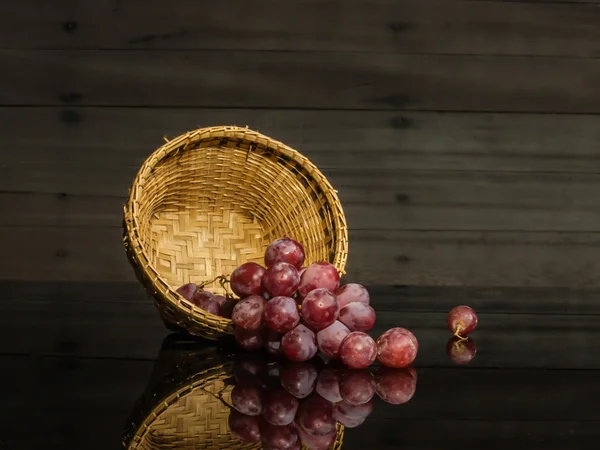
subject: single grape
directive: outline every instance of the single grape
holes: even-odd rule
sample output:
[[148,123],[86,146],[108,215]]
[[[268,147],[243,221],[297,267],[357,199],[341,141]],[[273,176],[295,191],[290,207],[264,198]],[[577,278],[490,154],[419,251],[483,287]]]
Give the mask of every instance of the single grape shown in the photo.
[[266,326],[273,331],[280,333],[286,333],[296,327],[300,321],[300,314],[295,300],[289,297],[279,296],[269,301],[266,306],[263,316],[263,321]]
[[474,310],[468,306],[463,305],[454,307],[449,313],[447,319],[448,327],[453,334],[458,337],[464,337],[473,332],[477,325],[478,319]]
[[367,418],[361,417],[355,418],[351,418],[341,413],[337,407],[334,410],[334,416],[335,420],[347,428],[354,428],[362,424]]
[[265,272],[265,268],[253,262],[249,262],[243,264],[234,270],[230,278],[230,284],[231,288],[235,294],[241,297],[247,297],[253,295],[261,295],[264,290],[262,283]]
[[345,402],[341,402],[336,405],[336,407],[344,416],[355,419],[368,417],[372,412],[374,408],[374,402],[372,398],[371,400],[364,404],[360,405],[350,405]]
[[234,437],[244,442],[248,443],[259,442],[261,438],[259,423],[256,417],[245,415],[234,409],[229,412],[228,425],[231,432]]
[[292,424],[281,426],[276,426],[269,423],[265,423],[261,428],[261,441],[265,449],[266,448],[271,448],[279,450],[283,450],[288,449],[294,445],[298,440],[298,434],[294,425]]
[[269,389],[265,395],[263,403],[263,416],[271,425],[282,426],[287,425],[293,422],[298,408],[298,400],[292,395],[281,387],[273,389]]
[[298,409],[298,422],[302,428],[310,434],[316,436],[321,436],[326,435],[335,429],[335,420],[333,417],[333,405],[328,401],[317,395],[313,395],[302,402]]
[[364,404],[370,401],[375,394],[375,382],[371,373],[366,370],[351,370],[342,379],[340,385],[340,394],[345,402],[350,405],[356,406]]
[[263,277],[263,286],[273,297],[282,296],[291,297],[296,291],[300,282],[300,278],[297,269],[290,264],[283,262],[279,262],[268,268]]
[[377,340],[377,359],[382,365],[393,368],[401,368],[409,366],[413,362],[416,357],[418,349],[418,342],[415,336],[408,330],[404,328],[392,328],[381,335]]
[[407,368],[400,369],[396,368],[380,367],[375,375],[376,391],[379,397],[384,401],[391,404],[403,404],[409,401],[415,393],[417,380]]
[[292,265],[299,269],[301,268],[305,258],[305,252],[303,247],[300,243],[293,239],[285,236],[284,238],[273,241],[266,250],[264,259],[266,267],[270,267],[279,262],[284,262]]
[[316,289],[322,288],[327,289],[332,292],[336,292],[339,286],[340,280],[339,274],[335,266],[327,262],[323,261],[314,263],[307,267],[301,278],[298,290],[301,296],[305,297],[310,292]]
[[304,445],[306,447],[311,450],[329,450],[333,445],[336,439],[337,435],[337,431],[335,428],[327,434],[320,436],[314,436],[309,433],[299,425],[297,425],[297,431],[300,439]]
[[474,340],[471,338],[463,338],[454,336],[447,342],[447,353],[452,363],[459,365],[467,364],[475,357],[477,350]]
[[226,318],[231,319],[233,311],[235,307],[239,300],[232,297],[228,297],[225,302],[221,305],[221,316]]
[[191,301],[192,298],[197,289],[197,285],[194,283],[188,283],[184,285],[183,285],[176,290],[176,292],[183,296],[186,300]]
[[319,348],[325,357],[329,359],[339,359],[339,348],[343,340],[351,331],[342,323],[336,320],[333,324],[317,332],[317,339]]
[[365,333],[356,331],[358,332],[352,332],[345,337],[340,346],[339,353],[341,362],[350,368],[355,369],[364,369],[371,365],[375,360],[377,356],[377,346],[375,342],[370,336]]
[[362,303],[366,305],[370,305],[370,296],[366,288],[359,284],[353,283],[349,283],[337,289],[336,296],[340,304],[341,309],[342,308],[351,303],[356,302]]
[[295,397],[299,399],[305,398],[313,392],[318,374],[316,369],[312,364],[305,362],[301,362],[297,363],[288,363],[283,369],[281,373],[281,384],[283,388]]
[[206,290],[198,289],[192,298],[191,302],[195,305],[204,310],[212,314],[217,315],[221,315],[221,308],[214,295]]
[[234,328],[234,337],[239,346],[244,349],[253,351],[258,350],[263,347],[265,340],[264,331],[262,330],[251,331],[240,328]]
[[259,330],[263,324],[262,320],[266,304],[266,300],[260,296],[254,295],[239,301],[234,308],[232,314],[232,320],[236,328],[240,328],[245,330],[254,331]]
[[319,373],[316,385],[316,392],[325,399],[333,403],[337,403],[343,400],[340,390],[340,373],[335,370],[326,368]]
[[339,304],[334,294],[330,291],[324,288],[320,288],[312,291],[306,295],[302,303],[302,307],[301,312],[304,319],[308,324],[318,329],[322,329],[327,327],[334,323],[338,317],[340,309]]
[[306,361],[314,357],[318,350],[315,333],[302,324],[299,325],[284,335],[282,339],[282,346],[284,355],[289,359],[293,361]]
[[263,410],[261,396],[261,391],[258,387],[250,385],[236,385],[231,392],[231,399],[233,407],[238,411],[243,414],[251,416],[256,416],[261,414]]
[[281,342],[283,335],[269,330],[265,344],[266,349],[269,354],[277,356],[283,353]]
[[348,327],[350,331],[361,331],[366,332],[372,329],[376,320],[376,313],[372,307],[363,303],[355,302],[347,305],[340,310],[339,316],[338,320]]

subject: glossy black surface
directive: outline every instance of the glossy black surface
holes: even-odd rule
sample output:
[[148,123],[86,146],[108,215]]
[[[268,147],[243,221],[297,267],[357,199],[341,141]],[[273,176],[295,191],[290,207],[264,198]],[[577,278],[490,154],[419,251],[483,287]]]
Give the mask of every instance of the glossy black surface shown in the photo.
[[[346,431],[343,449],[473,449],[484,448],[571,449],[592,448],[600,433],[600,379],[600,317],[597,309],[600,293],[594,290],[425,288],[371,286],[370,291],[379,318],[373,336],[394,325],[410,328],[421,342],[415,366],[419,377],[415,395],[408,403],[396,407],[376,399],[375,409],[362,426]],[[0,282],[2,412],[0,436],[6,449],[62,448],[100,450],[120,447],[124,429],[138,399],[147,390],[154,370],[164,358],[167,333],[152,303],[136,284],[48,283]],[[466,366],[453,366],[445,352],[450,334],[445,325],[445,314],[452,306],[464,303],[472,305],[479,312],[479,325],[472,337],[478,346],[476,358]],[[216,346],[213,342],[201,341],[184,344],[195,351]],[[170,362],[177,361],[177,345],[169,351]]]

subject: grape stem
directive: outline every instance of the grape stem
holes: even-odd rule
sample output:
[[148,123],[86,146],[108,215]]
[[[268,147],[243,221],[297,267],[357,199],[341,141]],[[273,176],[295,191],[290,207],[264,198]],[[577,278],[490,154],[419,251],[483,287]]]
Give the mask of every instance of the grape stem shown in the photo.
[[462,328],[460,325],[457,325],[455,331],[454,336],[455,336],[462,341],[468,340],[469,339],[460,335],[460,330],[461,332]]
[[219,281],[219,283],[223,289],[227,290],[226,284],[231,282],[230,281],[228,277],[224,275],[220,275],[215,278],[211,280],[206,281],[198,285],[198,288],[203,289],[204,287],[217,281]]

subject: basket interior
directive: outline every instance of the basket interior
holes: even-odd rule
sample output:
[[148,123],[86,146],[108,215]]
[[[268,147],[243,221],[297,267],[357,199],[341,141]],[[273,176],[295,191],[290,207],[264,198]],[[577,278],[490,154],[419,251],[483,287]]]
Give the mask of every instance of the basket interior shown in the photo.
[[[220,275],[228,275],[241,264],[248,261],[262,263],[265,249],[272,240],[285,236],[293,237],[304,245],[308,262],[332,260],[334,253],[332,212],[319,184],[305,168],[287,156],[261,146],[240,147],[233,141],[212,141],[191,149],[172,153],[157,163],[139,191],[137,212],[140,241],[152,267],[173,289],[188,282],[198,283],[211,280]],[[222,293],[220,286],[216,283],[207,287],[214,292]]]

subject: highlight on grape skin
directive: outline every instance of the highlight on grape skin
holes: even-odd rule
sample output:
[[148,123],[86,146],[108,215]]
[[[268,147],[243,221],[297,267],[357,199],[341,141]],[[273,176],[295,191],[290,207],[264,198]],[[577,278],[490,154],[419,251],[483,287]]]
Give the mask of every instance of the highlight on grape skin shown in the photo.
[[256,331],[263,327],[263,316],[267,301],[262,297],[257,295],[253,295],[238,302],[235,306],[232,313],[232,320],[236,328],[240,328],[249,331]]
[[464,338],[453,336],[447,343],[446,351],[452,363],[458,365],[464,365],[469,363],[476,357],[477,348],[473,339],[471,338]]
[[266,266],[269,267],[279,262],[284,262],[292,265],[298,269],[300,269],[305,259],[305,254],[304,247],[297,240],[287,237],[275,240],[271,243],[265,252],[264,261]]
[[365,333],[356,331],[358,332],[352,332],[345,337],[340,346],[339,353],[341,361],[348,367],[354,369],[364,369],[371,365],[375,360],[377,356],[377,345],[371,337]]
[[252,295],[260,295],[264,292],[263,283],[263,277],[265,273],[265,268],[256,263],[249,262],[243,264],[233,271],[230,277],[230,284],[231,288],[235,294],[243,298]]
[[281,383],[282,387],[296,398],[301,399],[310,395],[314,390],[318,376],[318,373],[315,367],[311,364],[307,362],[298,362],[296,363],[290,363],[284,367],[281,373]]
[[281,296],[292,297],[298,288],[300,281],[300,277],[297,270],[293,265],[283,262],[278,262],[267,269],[262,279],[264,289],[273,297]]
[[376,321],[376,313],[372,307],[363,303],[358,302],[354,302],[346,305],[340,310],[338,320],[348,327],[352,331],[358,331],[367,332],[372,329]]
[[464,338],[474,331],[478,322],[478,318],[475,312],[471,307],[464,305],[454,307],[448,314],[447,321],[449,330],[458,338]]
[[339,348],[343,340],[351,331],[343,323],[336,321],[328,327],[327,327],[318,331],[317,338],[319,349],[327,359],[339,359]]
[[262,412],[262,392],[258,387],[250,385],[244,385],[238,384],[233,389],[231,393],[231,399],[233,407],[240,413],[250,416],[259,416]]
[[372,374],[367,370],[352,370],[344,375],[340,384],[340,393],[344,402],[350,405],[357,406],[367,403],[372,399],[375,394],[376,388],[375,381]]
[[284,355],[290,360],[300,362],[306,361],[315,356],[318,350],[317,342],[315,333],[302,324],[299,325],[284,335],[282,339],[282,347]]
[[263,315],[263,320],[265,324],[269,329],[278,333],[286,333],[296,327],[300,321],[300,314],[298,310],[296,302],[293,298],[282,296],[278,296],[270,300],[266,305]]
[[370,305],[370,295],[365,287],[359,284],[355,283],[348,283],[338,289],[335,293],[338,300],[340,304],[340,309],[351,303],[357,302],[362,303],[366,305]]
[[305,297],[302,303],[302,316],[306,323],[319,330],[327,327],[334,323],[338,317],[340,309],[339,304],[335,296],[330,290],[323,288],[318,288],[308,293]]
[[306,268],[301,277],[298,289],[300,296],[305,297],[310,292],[316,289],[323,288],[333,292],[336,292],[339,287],[340,281],[340,277],[336,267],[326,261],[321,261],[312,264]]

